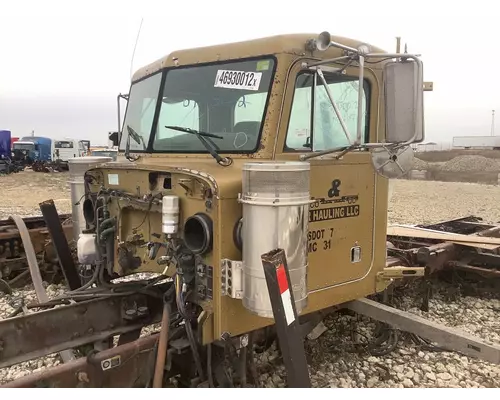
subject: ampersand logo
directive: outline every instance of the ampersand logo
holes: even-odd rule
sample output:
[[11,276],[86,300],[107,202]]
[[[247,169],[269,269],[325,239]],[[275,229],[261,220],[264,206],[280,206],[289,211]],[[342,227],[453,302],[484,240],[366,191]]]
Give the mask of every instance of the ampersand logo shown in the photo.
[[340,195],[340,191],[339,187],[341,184],[341,180],[337,179],[336,179],[332,181],[332,185],[328,192],[328,197],[332,198],[333,197],[337,197]]

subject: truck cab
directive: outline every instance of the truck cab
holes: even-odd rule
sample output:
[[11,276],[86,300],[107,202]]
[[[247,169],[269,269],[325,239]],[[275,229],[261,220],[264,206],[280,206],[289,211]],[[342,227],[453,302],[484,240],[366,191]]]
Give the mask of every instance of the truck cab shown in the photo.
[[82,157],[86,156],[89,151],[90,147],[90,141],[86,140],[79,140],[71,138],[66,138],[62,139],[58,139],[54,141],[53,161],[63,163],[67,163],[70,158],[75,158]]
[[[297,308],[304,315],[383,290],[390,283],[382,277],[386,264],[386,238],[389,177],[401,176],[413,155],[410,145],[423,141],[423,66],[417,55],[389,53],[374,46],[324,32],[319,36],[312,34],[285,35],[174,52],[137,71],[133,77],[123,126],[117,135],[120,154],[118,161],[91,168],[86,172],[87,198],[83,205],[88,230],[81,234],[81,260],[94,260],[113,277],[153,271],[174,278],[181,297],[195,309],[202,344],[210,343],[225,334],[238,335],[273,324],[266,286],[262,282],[261,254],[278,247],[286,249]],[[266,214],[251,214],[241,194],[246,189],[249,196],[261,191],[266,201],[294,203],[295,189],[305,192],[308,200],[286,213],[278,208]],[[291,173],[296,166],[297,179],[273,169],[283,168]],[[99,250],[88,252],[94,242]]]
[[46,137],[30,136],[24,137],[13,143],[12,154],[13,152],[13,158],[17,160],[21,160],[28,164],[30,164],[35,161],[42,161],[47,162],[51,161],[53,144],[52,139]]

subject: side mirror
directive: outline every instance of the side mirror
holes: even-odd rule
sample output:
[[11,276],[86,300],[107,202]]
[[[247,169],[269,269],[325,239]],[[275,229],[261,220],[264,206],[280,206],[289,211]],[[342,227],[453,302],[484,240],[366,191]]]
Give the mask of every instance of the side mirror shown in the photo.
[[109,140],[113,143],[113,146],[118,146],[119,142],[118,132],[110,132],[108,135]]
[[421,61],[413,61],[394,62],[388,63],[384,68],[384,89],[385,111],[386,135],[386,142],[391,143],[418,143],[424,141],[424,136],[423,93],[424,89],[423,74],[423,69]]

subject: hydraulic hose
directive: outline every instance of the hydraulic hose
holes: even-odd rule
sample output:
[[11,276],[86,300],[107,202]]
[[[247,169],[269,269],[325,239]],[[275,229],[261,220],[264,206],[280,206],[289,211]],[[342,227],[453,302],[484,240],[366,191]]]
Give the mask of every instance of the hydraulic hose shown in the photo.
[[104,230],[114,225],[115,223],[115,219],[114,217],[103,220],[100,224],[100,229]]
[[107,237],[115,232],[116,228],[114,226],[103,230],[102,231],[100,235],[100,240],[102,241],[106,240]]

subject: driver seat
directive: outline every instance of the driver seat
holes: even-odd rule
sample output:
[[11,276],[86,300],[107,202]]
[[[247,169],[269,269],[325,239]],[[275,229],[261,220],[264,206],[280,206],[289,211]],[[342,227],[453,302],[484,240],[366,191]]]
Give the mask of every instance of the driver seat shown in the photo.
[[258,136],[260,129],[260,125],[262,124],[258,121],[242,121],[237,123],[236,123],[233,128],[233,133],[243,132],[244,133],[250,136],[254,137]]

